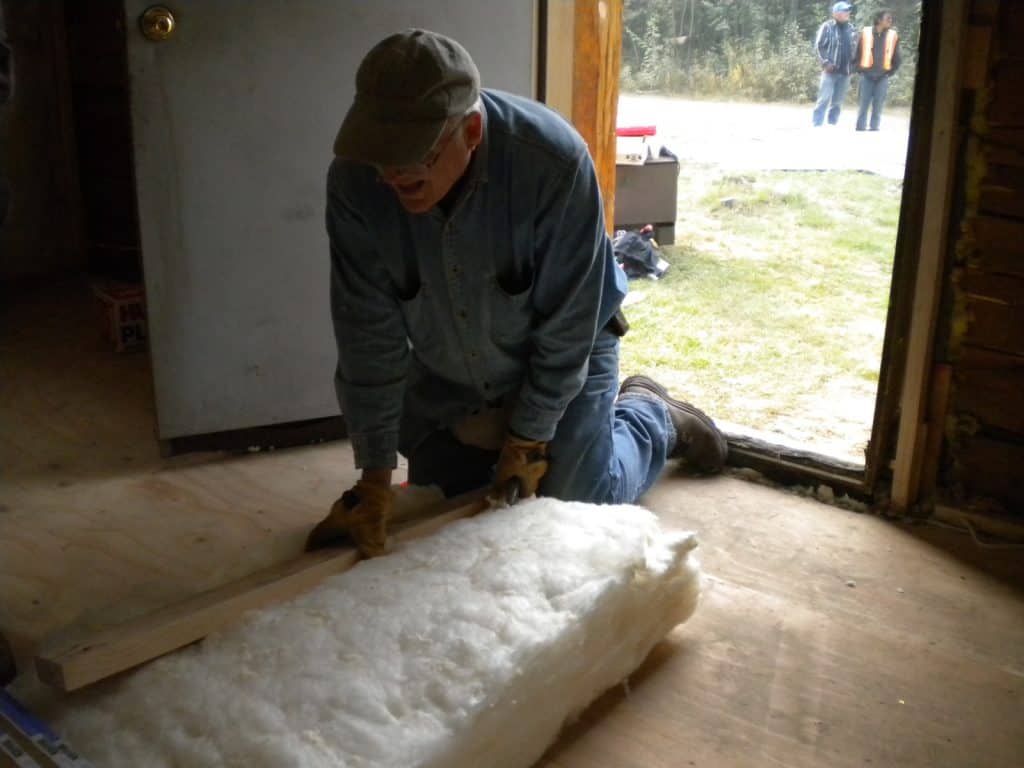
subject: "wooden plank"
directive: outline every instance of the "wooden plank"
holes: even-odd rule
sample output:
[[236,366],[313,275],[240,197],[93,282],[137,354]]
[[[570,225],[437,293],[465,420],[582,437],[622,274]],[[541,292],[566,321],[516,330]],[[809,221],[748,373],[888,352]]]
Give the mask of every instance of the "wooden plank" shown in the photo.
[[983,25],[992,26],[996,24],[998,20],[998,16],[1000,0],[972,0],[970,10],[970,20],[973,25]]
[[988,216],[978,216],[971,220],[971,228],[973,232],[974,246],[969,259],[970,266],[990,273],[998,273],[1024,276],[1024,256],[1021,245],[1024,241],[1024,221]]
[[1017,355],[1024,355],[1024,308],[995,301],[986,300],[968,296],[968,313],[969,317],[968,328],[963,342],[990,350]]
[[[106,630],[95,637],[60,652],[36,656],[35,663],[40,680],[65,691],[70,691],[132,668],[201,639],[212,632],[235,621],[247,612],[292,598],[314,587],[329,576],[349,570],[361,559],[355,549],[348,547],[304,553],[290,561],[258,572],[242,579],[193,597],[154,613]],[[452,521],[475,514],[485,507],[481,492],[475,492],[458,500],[460,504],[452,509],[452,501],[444,502],[431,508],[431,514],[418,516],[416,521],[397,531],[393,537],[401,543],[428,535]]]
[[1024,166],[1024,128],[1018,127],[1005,127],[1001,128],[990,128],[983,135],[979,136],[980,145],[985,156],[986,164],[990,167],[994,165],[1002,165],[1019,168]]
[[991,248],[1002,250],[1013,250],[1020,253],[1022,243],[1024,243],[1024,221],[1017,221],[983,215],[975,217],[972,222],[978,249]]
[[990,45],[992,33],[992,28],[988,25],[970,24],[968,31],[967,53],[964,70],[963,87],[970,89],[980,89],[988,83]]
[[614,222],[615,172],[615,134],[621,54],[623,0],[576,0],[574,27],[574,76],[572,121],[587,143],[594,161],[604,201],[606,229],[611,233]]
[[1021,57],[1021,41],[1024,37],[1024,5],[1017,0],[1000,0],[1000,15],[997,20],[996,27],[1000,42],[1001,55]]
[[[988,112],[988,119],[994,125],[1024,125],[1024,88],[1020,87],[1024,79],[1024,60],[1003,60],[995,68],[992,75],[993,83],[992,97]],[[1014,50],[1020,47],[1020,40],[1014,42]]]
[[1019,151],[1024,151],[1024,128],[1020,127],[990,126],[986,126],[984,132],[978,136],[985,146],[1015,147]]
[[969,414],[981,423],[982,428],[993,427],[1024,436],[1024,400],[1020,396],[1024,389],[1024,357],[1009,355],[965,345],[956,364],[955,379],[954,407],[957,412]]
[[1024,445],[988,437],[974,436],[962,447],[956,458],[959,469],[958,478],[968,496],[991,497],[1006,505],[1007,511],[1016,514],[1024,514],[1024,474],[1019,469],[1024,466]]
[[1000,250],[987,247],[983,250],[975,251],[969,258],[970,266],[986,273],[998,276],[1004,275],[1019,277],[1024,277],[1024,260],[1019,250]]
[[1001,274],[995,274],[979,269],[971,267],[966,270],[963,288],[969,296],[981,298],[1013,306],[1024,306],[1024,277]]
[[920,493],[923,497],[931,496],[936,487],[945,435],[946,416],[948,412],[951,389],[953,365],[943,363],[935,365],[932,377],[932,388],[929,401],[927,430],[921,474]]
[[1020,219],[1024,219],[1024,165],[1018,166],[995,163],[990,156],[987,160],[987,171],[981,182],[978,208],[980,212]]
[[571,121],[573,106],[573,90],[574,70],[573,63],[575,26],[574,21],[575,5],[573,0],[549,0],[548,5],[546,64],[545,103]]
[[931,369],[932,347],[941,294],[947,248],[946,235],[955,167],[953,156],[956,145],[960,90],[948,84],[960,82],[966,33],[967,0],[943,3],[940,34],[940,54],[934,87],[934,105],[928,177],[925,192],[923,221],[909,330],[892,487],[892,510],[900,514],[917,501],[924,439],[924,411],[930,386],[927,375]]
[[1018,542],[1024,542],[1024,521],[1018,516],[1014,516],[990,510],[984,511],[961,508],[945,504],[937,504],[933,512],[935,519],[947,524],[965,528],[973,528],[972,535],[980,533]]

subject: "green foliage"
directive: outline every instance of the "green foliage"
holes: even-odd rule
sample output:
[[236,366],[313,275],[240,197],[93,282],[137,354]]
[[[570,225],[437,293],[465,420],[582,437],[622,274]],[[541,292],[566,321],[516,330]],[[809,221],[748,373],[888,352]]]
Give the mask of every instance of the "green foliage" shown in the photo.
[[[621,88],[627,92],[659,92],[709,98],[734,98],[764,101],[806,101],[815,97],[820,72],[812,44],[819,25],[829,17],[830,2],[812,0],[629,0],[625,2]],[[893,12],[900,35],[903,66],[890,85],[888,104],[908,105],[912,97],[922,0],[863,0],[855,4],[854,24],[859,27],[871,24],[874,13],[885,8]]]

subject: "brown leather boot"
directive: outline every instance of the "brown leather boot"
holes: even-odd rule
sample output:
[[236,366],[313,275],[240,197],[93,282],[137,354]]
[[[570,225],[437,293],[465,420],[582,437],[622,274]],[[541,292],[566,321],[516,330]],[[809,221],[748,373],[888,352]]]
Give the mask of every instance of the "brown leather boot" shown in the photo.
[[710,417],[692,405],[672,398],[665,388],[647,376],[635,375],[627,378],[620,387],[619,396],[635,396],[654,397],[665,403],[677,435],[676,445],[671,457],[680,457],[707,473],[716,473],[721,471],[725,463],[728,451],[727,441]]

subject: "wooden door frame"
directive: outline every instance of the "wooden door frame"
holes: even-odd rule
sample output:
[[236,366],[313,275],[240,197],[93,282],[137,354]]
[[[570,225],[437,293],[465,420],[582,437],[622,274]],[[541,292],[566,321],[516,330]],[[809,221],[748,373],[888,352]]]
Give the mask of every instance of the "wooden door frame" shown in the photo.
[[614,223],[615,183],[615,138],[624,0],[539,0],[538,12],[542,18],[538,25],[540,40],[538,98],[570,120],[588,145],[595,165],[603,198],[606,230],[611,234]]
[[[946,0],[923,3],[925,12],[939,15],[929,42],[938,48],[930,73],[931,114],[929,144],[910,156],[917,165],[908,165],[915,179],[921,162],[927,162],[918,188],[923,190],[914,241],[905,253],[914,263],[897,286],[895,276],[891,304],[900,311],[899,322],[890,321],[899,335],[887,327],[886,347],[894,347],[899,374],[892,377],[893,388],[876,408],[875,431],[889,427],[898,419],[893,460],[890,511],[900,515],[919,502],[925,461],[938,462],[930,446],[940,447],[944,430],[945,402],[949,389],[949,367],[932,365],[936,325],[951,254],[951,213],[957,161],[964,149],[960,114],[968,32],[969,0]],[[911,205],[905,185],[904,205]]]

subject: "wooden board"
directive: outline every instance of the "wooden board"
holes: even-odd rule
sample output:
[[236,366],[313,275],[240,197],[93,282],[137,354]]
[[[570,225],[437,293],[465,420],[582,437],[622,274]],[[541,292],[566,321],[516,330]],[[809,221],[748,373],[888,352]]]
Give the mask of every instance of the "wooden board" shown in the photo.
[[1000,302],[972,297],[968,297],[968,311],[970,319],[964,342],[987,349],[1017,355],[1024,355],[1024,307],[1010,305]]
[[964,283],[964,289],[968,295],[976,298],[985,299],[1007,305],[1017,307],[1024,306],[1024,277],[1001,274],[996,274],[976,268],[969,268],[966,272]]
[[[1016,0],[1001,0],[996,3],[999,5],[1000,15],[995,21],[997,33],[1000,39],[1001,47],[1000,53],[1005,56],[1021,58],[1021,42],[1024,38],[1024,6]],[[987,5],[997,0],[984,0]]]
[[923,211],[923,220],[906,350],[903,388],[900,397],[900,415],[892,479],[891,505],[894,512],[901,513],[918,501],[924,447],[926,443],[925,410],[930,391],[929,374],[931,370],[933,347],[948,248],[946,223],[950,215],[952,191],[955,181],[954,151],[957,145],[959,125],[960,88],[949,88],[949,83],[959,81],[966,39],[968,3],[964,0],[953,0],[942,5],[940,40],[943,53],[939,58],[934,91],[934,112],[931,127],[930,158]]
[[[989,160],[989,165],[985,176],[981,184],[978,206],[980,212],[1021,219],[1024,219],[1024,167],[996,164]],[[1021,71],[1022,79],[1024,79],[1024,70]]]
[[967,528],[969,524],[974,530],[974,535],[980,534],[997,538],[1004,541],[997,541],[996,546],[1005,546],[1010,542],[1018,542],[1024,546],[1024,518],[990,510],[977,510],[961,508],[941,503],[935,505],[934,514],[935,518],[944,523],[958,527]]
[[1024,513],[1024,475],[1020,472],[1024,464],[1024,445],[986,437],[974,436],[958,452],[957,460],[960,467],[959,477],[968,495],[991,497],[1005,502],[1008,506],[1007,511],[1018,515]]
[[986,272],[1008,274],[1024,277],[1024,257],[1021,246],[1024,242],[1024,221],[987,216],[978,216],[972,220],[974,245],[969,261],[970,266]]
[[922,497],[928,498],[934,493],[940,469],[942,465],[941,461],[946,432],[946,419],[949,408],[953,366],[944,363],[934,365],[932,377],[932,385],[927,412],[927,430],[922,463],[920,493]]
[[[1004,60],[997,65],[993,72],[993,94],[988,113],[989,121],[995,125],[1024,125],[1024,88],[1020,87],[1024,79],[1024,60]],[[1018,39],[1013,45],[1018,50],[1021,43]]]
[[572,122],[587,143],[597,171],[605,207],[605,225],[610,234],[614,223],[615,185],[615,131],[617,114],[619,73],[621,57],[623,0],[575,0],[574,39],[574,72]]
[[1018,433],[1024,440],[1024,398],[1020,397],[1024,390],[1024,356],[1014,356],[970,346],[962,347],[956,366],[954,401],[956,412],[969,414],[981,422],[982,427],[995,427],[1002,430]]
[[[36,656],[36,669],[41,680],[65,691],[71,691],[134,667],[194,642],[240,618],[243,614],[296,596],[314,587],[328,577],[351,569],[361,558],[351,546],[300,554],[296,559],[264,570],[161,610],[109,629],[71,648],[56,653]],[[428,535],[449,522],[477,513],[486,505],[475,492],[470,500],[453,507],[449,501],[435,506],[415,522],[398,529],[394,537],[399,543]]]
[[990,163],[1019,167],[1024,166],[1024,127],[990,127],[979,137],[986,160]]
[[968,39],[963,78],[963,87],[971,89],[979,89],[987,85],[989,69],[989,54],[992,31],[991,26],[971,23],[968,30]]
[[545,103],[571,122],[573,106],[575,4],[570,0],[556,0],[547,4],[548,15],[547,19]]

